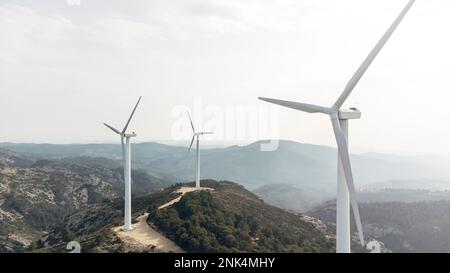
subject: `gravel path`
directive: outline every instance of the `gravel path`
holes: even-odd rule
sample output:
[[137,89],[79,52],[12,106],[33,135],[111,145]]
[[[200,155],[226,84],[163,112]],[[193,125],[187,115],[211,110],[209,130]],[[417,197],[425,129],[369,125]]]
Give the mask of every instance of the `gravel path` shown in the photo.
[[[113,230],[122,241],[129,246],[134,249],[154,247],[154,252],[167,252],[182,253],[184,252],[177,244],[170,240],[160,233],[155,230],[147,224],[148,213],[145,213],[137,218],[138,222],[134,224],[132,224],[133,230],[129,231],[123,231],[122,226],[113,228]],[[201,190],[208,190],[212,191],[214,189],[203,187],[198,188],[190,187],[181,187],[176,192],[181,194],[180,196],[160,206],[158,209],[164,209],[180,201],[181,199],[186,193]]]

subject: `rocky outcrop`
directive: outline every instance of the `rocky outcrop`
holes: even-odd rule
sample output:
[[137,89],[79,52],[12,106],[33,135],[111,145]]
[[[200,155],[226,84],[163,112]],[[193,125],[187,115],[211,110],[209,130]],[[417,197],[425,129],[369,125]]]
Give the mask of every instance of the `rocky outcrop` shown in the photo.
[[34,160],[8,151],[0,150],[0,252],[14,252],[27,251],[32,241],[36,240],[42,233],[65,222],[67,216],[90,205],[105,202],[110,202],[121,197],[121,181],[117,171],[100,168],[93,168],[79,165],[40,160]]

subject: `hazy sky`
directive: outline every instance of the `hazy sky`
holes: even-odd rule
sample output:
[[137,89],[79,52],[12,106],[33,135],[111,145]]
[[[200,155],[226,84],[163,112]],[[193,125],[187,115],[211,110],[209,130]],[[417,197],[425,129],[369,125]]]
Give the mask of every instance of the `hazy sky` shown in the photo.
[[[0,141],[21,142],[54,142],[58,143],[118,141],[117,137],[100,124],[104,121],[121,128],[138,96],[143,95],[142,103],[130,128],[138,133],[137,141],[171,139],[179,116],[174,116],[174,110],[181,105],[191,108],[196,120],[203,116],[192,109],[194,102],[200,100],[204,106],[215,105],[217,109],[241,106],[258,107],[267,103],[256,100],[257,95],[314,103],[329,106],[334,102],[351,76],[406,3],[406,0],[272,0],[151,0],[147,1],[77,0],[16,1],[0,0]],[[357,152],[430,153],[450,156],[450,79],[449,75],[450,41],[448,34],[450,1],[445,0],[418,0],[348,100],[345,106],[356,106],[363,112],[362,120],[351,121],[351,148]],[[281,138],[317,144],[335,145],[330,123],[326,116],[306,114],[276,107],[278,111],[279,134]]]

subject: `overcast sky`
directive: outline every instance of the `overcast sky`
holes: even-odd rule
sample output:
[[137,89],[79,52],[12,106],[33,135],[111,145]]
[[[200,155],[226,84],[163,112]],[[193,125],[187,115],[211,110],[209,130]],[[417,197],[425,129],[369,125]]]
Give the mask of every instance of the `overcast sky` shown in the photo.
[[[198,99],[204,106],[213,105],[217,107],[250,106],[258,107],[267,103],[258,101],[256,97],[263,96],[307,102],[329,106],[334,102],[351,76],[406,3],[406,0],[272,0],[135,0],[131,1],[93,0],[67,0],[18,1],[0,0],[0,141],[65,143],[118,141],[117,137],[100,124],[106,122],[121,128],[139,95],[144,97],[130,128],[138,133],[137,141],[173,139],[173,128],[180,117],[174,116],[174,110],[182,104],[190,108],[198,124],[202,115],[191,108]],[[450,42],[448,34],[450,1],[445,0],[418,0],[347,101],[346,106],[357,106],[362,112],[362,119],[350,122],[350,147],[357,152],[423,153],[450,156],[450,78],[449,74]],[[278,114],[272,113],[279,121],[279,137],[307,143],[335,145],[329,120],[326,116],[308,114],[276,107]]]

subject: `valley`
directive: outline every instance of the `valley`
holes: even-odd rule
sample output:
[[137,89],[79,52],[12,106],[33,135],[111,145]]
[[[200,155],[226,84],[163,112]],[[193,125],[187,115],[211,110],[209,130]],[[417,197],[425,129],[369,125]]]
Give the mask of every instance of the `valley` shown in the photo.
[[[258,144],[204,150],[204,173],[215,172],[217,177],[234,177],[239,184],[220,179],[216,180],[202,180],[202,184],[208,191],[191,193],[193,158],[182,158],[187,148],[150,143],[137,144],[132,175],[133,187],[132,200],[134,232],[127,234],[119,230],[123,219],[123,177],[117,145],[46,145],[0,144],[14,150],[0,149],[0,252],[66,252],[65,245],[70,240],[79,240],[86,252],[334,252],[335,209],[333,203],[335,187],[332,180],[333,166],[322,158],[334,161],[335,152],[332,148],[289,142],[281,142],[280,152],[265,154],[257,151]],[[381,182],[370,173],[357,174],[361,177],[373,177],[361,185],[358,195],[364,228],[367,237],[384,243],[386,251],[400,252],[433,251],[435,246],[442,251],[450,250],[444,243],[447,232],[445,214],[436,214],[437,222],[421,216],[405,219],[414,210],[431,212],[445,210],[446,202],[450,201],[450,193],[446,191],[448,183],[443,167],[435,172],[433,178],[423,179],[411,172],[401,177],[398,170],[412,168],[425,162],[420,173],[433,172],[429,160],[403,159],[395,158],[395,164],[399,169],[392,173],[387,168],[383,175],[391,178]],[[392,158],[378,155],[373,158],[354,155],[355,165],[378,161],[380,168],[391,163]],[[298,160],[305,163],[285,165],[277,174],[277,178],[265,174],[266,170],[276,168],[288,161],[293,162]],[[219,159],[227,156],[237,162],[244,160],[249,162],[232,169],[231,164]],[[420,234],[435,236],[431,243],[419,243]],[[376,216],[391,210],[395,217],[387,219]],[[355,250],[359,251],[357,241],[356,235],[353,244]],[[319,182],[308,183],[316,174]],[[243,154],[243,159],[232,155]],[[154,154],[145,154],[140,149]]]

